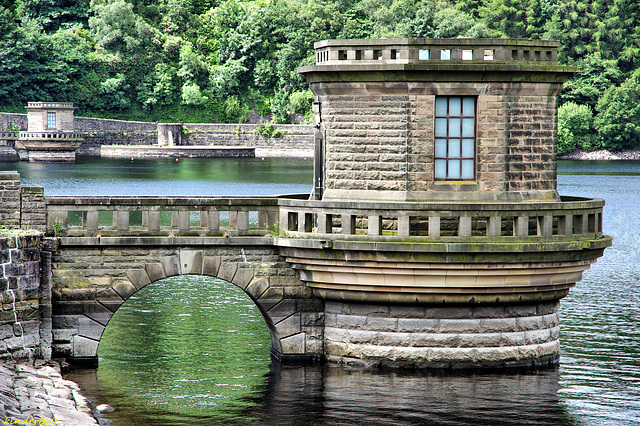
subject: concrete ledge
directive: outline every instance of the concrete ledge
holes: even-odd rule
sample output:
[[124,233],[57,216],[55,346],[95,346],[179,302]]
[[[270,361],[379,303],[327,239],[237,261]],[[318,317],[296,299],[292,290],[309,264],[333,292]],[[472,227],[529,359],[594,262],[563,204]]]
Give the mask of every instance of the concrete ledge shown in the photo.
[[102,145],[100,151],[102,158],[134,158],[138,159],[149,158],[251,158],[255,157],[255,148],[243,147],[197,147],[191,146],[169,147],[139,146],[134,147],[130,146],[106,146]]

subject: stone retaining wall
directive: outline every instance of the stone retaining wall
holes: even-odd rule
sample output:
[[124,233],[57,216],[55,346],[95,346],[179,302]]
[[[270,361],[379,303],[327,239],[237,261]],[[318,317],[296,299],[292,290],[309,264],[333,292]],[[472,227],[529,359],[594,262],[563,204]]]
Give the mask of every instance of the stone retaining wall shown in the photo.
[[499,367],[518,365],[536,358],[537,365],[556,362],[559,349],[559,301],[545,303],[499,306],[412,306],[334,302],[326,301],[325,306],[325,354],[328,361],[356,365],[379,365],[409,367],[419,367],[423,366],[453,368],[483,365]]
[[13,236],[0,238],[0,298],[2,302],[2,310],[0,314],[0,358],[9,358],[18,359],[35,357],[49,360],[51,353],[51,295],[49,278],[50,274],[50,253],[41,253],[42,234]]
[[[190,124],[183,124],[183,132],[178,139],[183,146],[210,146],[251,147],[281,152],[294,151],[312,152],[314,144],[313,131],[313,126],[309,125],[235,124]],[[149,146],[158,145],[158,128],[166,125],[166,123],[157,123],[114,120],[83,117],[75,117],[74,122],[76,131],[83,134],[84,142],[77,151],[77,156],[100,156],[100,146],[105,145],[128,145]],[[0,131],[6,131],[10,130],[12,122],[23,130],[27,128],[26,114],[20,114],[0,113]]]
[[266,148],[278,150],[287,149],[303,150],[312,151],[314,146],[313,127],[309,125],[281,125],[259,124],[183,124],[182,144],[198,146],[204,145],[211,146],[244,146],[260,148]]

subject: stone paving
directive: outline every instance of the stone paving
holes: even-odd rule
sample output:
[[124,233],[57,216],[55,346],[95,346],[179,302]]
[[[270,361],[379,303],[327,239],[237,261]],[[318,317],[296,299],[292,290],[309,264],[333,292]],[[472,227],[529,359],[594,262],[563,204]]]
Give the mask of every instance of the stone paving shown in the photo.
[[92,416],[88,400],[80,394],[80,388],[76,383],[63,379],[58,366],[54,364],[37,361],[33,363],[5,361],[0,365],[0,424],[56,425],[83,426],[98,425],[96,419]]

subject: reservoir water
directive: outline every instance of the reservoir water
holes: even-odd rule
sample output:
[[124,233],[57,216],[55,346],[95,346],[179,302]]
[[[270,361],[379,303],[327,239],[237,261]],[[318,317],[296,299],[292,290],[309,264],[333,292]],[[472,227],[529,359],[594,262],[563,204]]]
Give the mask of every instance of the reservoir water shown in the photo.
[[[605,198],[604,232],[614,237],[614,243],[561,303],[561,359],[558,368],[530,373],[492,373],[460,374],[420,371],[360,371],[319,365],[282,366],[269,360],[269,336],[261,316],[252,301],[233,285],[206,277],[186,276],[159,281],[132,296],[116,313],[106,329],[99,348],[100,364],[98,370],[75,370],[66,377],[78,381],[95,404],[109,403],[116,411],[102,415],[106,425],[215,425],[219,424],[338,425],[396,425],[400,424],[455,425],[640,425],[640,162],[559,162],[558,190],[561,194]],[[164,160],[142,161],[84,160],[74,165],[13,163],[0,165],[0,170],[19,170],[25,183],[44,185],[46,195],[262,195],[311,191],[312,160],[270,158],[246,160]]]

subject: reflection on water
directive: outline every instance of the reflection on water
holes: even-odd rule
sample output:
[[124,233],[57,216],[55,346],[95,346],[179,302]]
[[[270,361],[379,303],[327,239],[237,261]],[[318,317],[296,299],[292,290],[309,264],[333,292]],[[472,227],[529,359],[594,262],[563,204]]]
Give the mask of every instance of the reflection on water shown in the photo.
[[566,174],[559,177],[559,193],[580,196],[597,196],[606,200],[603,228],[605,233],[614,237],[613,246],[606,250],[604,256],[585,273],[583,279],[561,303],[561,379],[560,398],[570,412],[586,425],[640,425],[640,295],[640,162],[609,161],[605,162],[561,162],[559,170]]
[[[340,368],[321,366],[281,366],[269,362],[266,328],[256,312],[244,317],[237,316],[256,308],[246,297],[243,303],[229,303],[237,313],[229,314],[222,310],[228,303],[212,303],[210,314],[195,321],[193,314],[202,301],[216,299],[200,291],[193,291],[192,277],[184,279],[184,289],[177,288],[162,296],[140,296],[141,306],[128,329],[114,333],[122,339],[132,332],[151,347],[149,351],[134,347],[135,339],[120,347],[108,357],[100,346],[102,359],[97,373],[70,375],[84,385],[96,403],[109,403],[119,409],[110,415],[114,425],[264,424],[269,425],[437,424],[612,425],[640,425],[640,215],[640,162],[559,162],[558,190],[563,195],[605,197],[604,232],[614,237],[613,245],[561,303],[561,357],[559,369],[529,374],[484,374],[466,375],[392,371],[347,371]],[[215,338],[226,343],[211,348],[187,346],[179,353],[170,352],[177,334],[192,335],[208,344],[211,325],[224,318],[239,318],[232,330],[239,330],[244,322],[256,327],[254,336],[237,332]],[[161,326],[158,333],[148,330],[149,336],[135,334],[133,330],[151,321],[157,314]],[[147,303],[155,297],[168,298],[161,309]],[[186,325],[187,331],[172,331],[169,324]],[[120,327],[116,321],[119,311],[107,328],[107,332]],[[233,302],[242,298],[226,294]],[[137,384],[138,388],[128,388],[126,383]],[[154,285],[146,287],[155,291],[161,288]],[[196,299],[187,298],[194,293],[198,294]],[[199,380],[208,385],[199,387]]]

